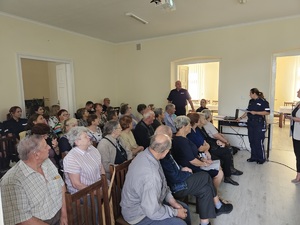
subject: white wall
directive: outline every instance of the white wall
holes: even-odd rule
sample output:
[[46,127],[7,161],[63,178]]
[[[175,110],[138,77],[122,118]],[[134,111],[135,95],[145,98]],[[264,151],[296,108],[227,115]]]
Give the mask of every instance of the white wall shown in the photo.
[[117,95],[115,89],[117,67],[115,65],[115,45],[103,41],[90,38],[42,25],[24,21],[0,14],[0,28],[1,32],[0,39],[0,99],[0,121],[4,120],[6,114],[11,106],[21,104],[17,61],[17,53],[23,54],[46,57],[57,59],[72,60],[74,64],[75,90],[77,107],[82,107],[87,100],[98,101],[103,100],[104,97],[109,96],[114,104],[117,100]]
[[[170,64],[188,58],[220,58],[219,105],[219,114],[232,114],[232,109],[246,107],[249,99],[249,90],[254,86],[264,92],[265,96],[269,99],[271,72],[272,54],[300,48],[300,17],[236,27],[227,28],[141,41],[116,45],[44,26],[0,15],[0,28],[1,32],[0,39],[0,88],[1,92],[0,101],[0,112],[2,120],[10,105],[20,105],[16,54],[21,53],[56,58],[73,60],[74,66],[76,99],[77,107],[82,107],[87,100],[98,101],[106,96],[110,97],[113,106],[127,101],[134,109],[138,103],[154,103],[156,107],[164,106],[170,89],[174,84],[175,71]],[[141,43],[142,51],[136,51],[136,43]],[[170,72],[174,73],[172,78]]]

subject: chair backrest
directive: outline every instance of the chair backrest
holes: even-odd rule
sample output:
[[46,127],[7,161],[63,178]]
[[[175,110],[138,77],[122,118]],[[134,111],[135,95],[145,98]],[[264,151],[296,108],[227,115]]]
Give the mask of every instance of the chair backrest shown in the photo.
[[[101,175],[101,180],[73,194],[66,192],[66,201],[68,221],[68,225],[93,225],[97,224],[101,225],[104,224],[109,225],[111,224],[110,209],[109,204],[108,189],[108,185],[107,180],[105,175]],[[104,209],[104,213],[102,210],[102,204]]]
[[112,181],[113,182],[111,196],[112,194],[113,208],[114,216],[116,224],[129,224],[124,221],[124,220],[121,213],[120,200],[121,202],[121,192],[125,181],[125,177],[132,159],[127,161],[126,161],[121,164],[117,165],[110,165],[110,170],[111,178],[115,170],[115,175],[114,182]]
[[14,137],[7,137],[3,138],[0,138],[0,150],[2,157],[6,158],[7,160],[11,160],[16,162],[19,161],[17,149],[17,139]]
[[294,104],[294,102],[284,102],[284,106],[293,106]]

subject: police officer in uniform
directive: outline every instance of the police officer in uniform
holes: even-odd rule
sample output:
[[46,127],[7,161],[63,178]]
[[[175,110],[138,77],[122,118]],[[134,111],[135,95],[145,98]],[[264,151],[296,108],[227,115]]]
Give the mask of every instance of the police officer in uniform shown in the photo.
[[248,107],[247,112],[242,115],[238,120],[238,121],[243,118],[247,116],[248,118],[247,122],[248,132],[248,137],[250,145],[251,151],[251,157],[246,161],[251,162],[256,162],[259,164],[263,164],[266,160],[264,145],[265,134],[266,130],[266,120],[265,116],[270,114],[269,104],[264,97],[263,93],[256,88],[252,88],[250,91],[250,98]]
[[182,115],[186,115],[186,109],[187,101],[189,102],[192,109],[192,112],[196,112],[195,111],[191,97],[188,91],[187,90],[182,88],[181,85],[181,80],[180,82],[179,80],[175,82],[175,86],[176,88],[170,91],[168,98],[167,97],[168,102],[174,104],[176,108],[176,110],[175,114],[178,116]]

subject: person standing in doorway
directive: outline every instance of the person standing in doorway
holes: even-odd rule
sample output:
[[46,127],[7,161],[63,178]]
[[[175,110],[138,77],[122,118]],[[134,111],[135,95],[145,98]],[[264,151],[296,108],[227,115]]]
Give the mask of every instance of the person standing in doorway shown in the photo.
[[192,109],[192,112],[195,112],[194,106],[189,93],[187,90],[182,88],[181,85],[181,81],[177,80],[175,83],[175,89],[171,90],[167,99],[169,103],[173,103],[175,105],[176,109],[176,110],[175,114],[178,116],[182,115],[186,115],[186,109],[187,101],[188,101]]
[[248,118],[247,123],[248,131],[248,135],[251,151],[251,157],[246,161],[251,162],[256,162],[259,164],[263,164],[266,160],[265,154],[264,143],[266,128],[266,120],[265,116],[270,114],[270,110],[268,101],[264,97],[263,93],[256,88],[252,88],[250,91],[250,97],[249,104],[247,108],[247,112],[244,113],[237,121],[247,116]]

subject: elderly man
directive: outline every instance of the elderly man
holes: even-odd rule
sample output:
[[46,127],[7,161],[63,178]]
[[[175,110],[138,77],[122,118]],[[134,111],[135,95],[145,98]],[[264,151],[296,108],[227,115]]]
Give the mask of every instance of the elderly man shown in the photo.
[[23,224],[38,225],[46,224],[57,225],[67,225],[67,218],[65,200],[65,185],[56,168],[48,158],[50,147],[46,142],[42,135],[30,135],[21,140],[18,146],[18,152],[21,160],[5,174],[1,181],[1,191],[4,215],[4,224],[7,225]]
[[104,97],[103,104],[103,112],[106,112],[108,107],[110,107],[110,99],[106,97],[105,99]]
[[169,151],[171,147],[171,138],[163,134],[158,134],[151,137],[150,147],[137,155],[130,165],[122,191],[122,199],[120,204],[122,208],[122,214],[125,220],[130,224],[145,225],[155,224],[156,225],[178,225],[191,224],[190,219],[189,212],[186,205],[184,203],[180,203],[175,200],[170,191],[168,186],[159,160],[163,159]]
[[155,118],[155,116],[154,112],[150,109],[146,109],[143,115],[143,119],[137,124],[133,132],[135,138],[137,143],[139,146],[143,146],[145,150],[149,145],[151,136],[154,134],[154,130],[151,124],[152,124]]
[[195,111],[191,97],[188,91],[187,90],[182,88],[181,85],[181,80],[180,82],[179,80],[175,82],[175,89],[171,90],[167,99],[169,103],[173,103],[176,107],[176,114],[177,116],[182,115],[186,115],[186,109],[187,101],[189,102],[193,112]]

